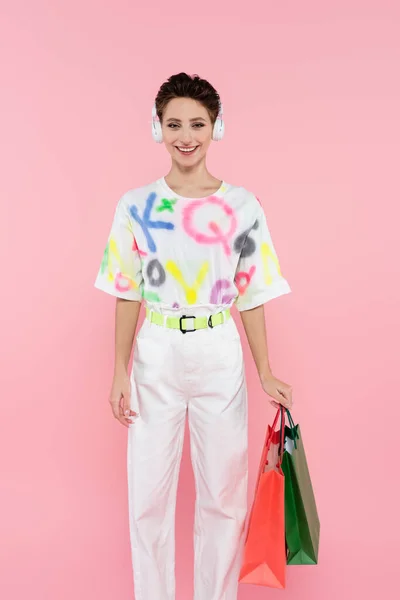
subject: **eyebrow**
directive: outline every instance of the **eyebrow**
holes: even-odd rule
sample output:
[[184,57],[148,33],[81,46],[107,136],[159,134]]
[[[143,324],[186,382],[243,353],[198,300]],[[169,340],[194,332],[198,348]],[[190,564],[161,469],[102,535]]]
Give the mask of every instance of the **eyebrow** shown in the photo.
[[[196,121],[202,121],[206,122],[206,120],[205,119],[201,117],[196,117],[198,118],[194,118],[190,119],[191,122]],[[179,122],[181,122],[181,120],[177,118],[168,118],[166,122],[174,121]]]

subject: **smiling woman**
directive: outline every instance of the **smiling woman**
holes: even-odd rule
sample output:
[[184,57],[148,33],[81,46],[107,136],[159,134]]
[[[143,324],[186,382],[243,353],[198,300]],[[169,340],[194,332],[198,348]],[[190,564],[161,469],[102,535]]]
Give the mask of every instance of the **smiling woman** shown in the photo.
[[[164,108],[160,121],[162,129],[163,141],[167,150],[171,155],[173,162],[177,160],[176,168],[190,164],[191,167],[205,159],[208,148],[212,140],[212,130],[214,125],[213,114],[208,112],[207,108],[193,98],[172,98]],[[187,158],[194,158],[189,163]],[[184,162],[179,161],[184,157]]]
[[[205,164],[206,155],[210,142],[222,139],[224,131],[224,123],[222,117],[223,111],[218,93],[210,83],[196,76],[192,78],[182,73],[172,77],[162,85],[157,95],[153,109],[153,136],[156,141],[164,143],[172,159],[171,171],[166,178],[171,185],[183,182],[174,180],[182,179],[182,168],[185,172],[190,167],[190,180],[195,173],[194,169],[203,173],[201,178],[214,179],[207,171]],[[189,189],[181,192],[190,194],[193,192]]]
[[[192,128],[199,129],[204,128],[207,124],[207,120],[202,117],[195,117],[188,120]],[[165,122],[166,126],[170,129],[175,130],[182,126],[182,121],[179,119],[173,117],[169,117]],[[192,154],[199,146],[198,145],[190,146],[183,144],[180,146],[176,146],[178,150],[184,153],[188,154]]]
[[[273,377],[268,362],[263,303],[291,291],[282,274],[263,210],[255,194],[211,175],[206,166],[207,151],[212,141],[220,141],[224,133],[222,106],[218,93],[206,80],[180,73],[171,77],[160,88],[153,107],[152,132],[155,142],[163,142],[171,157],[170,173],[146,185],[129,190],[120,200],[116,209],[106,253],[96,281],[97,287],[117,297],[115,373],[110,400],[114,416],[128,427],[128,470],[130,527],[136,596],[142,600],[172,600],[175,596],[174,517],[179,469],[186,418],[189,419],[191,451],[197,498],[195,530],[195,596],[197,600],[236,600],[247,510],[247,391],[240,336],[230,312],[233,305],[240,311],[263,387],[275,402],[291,406],[291,387]],[[127,371],[138,315],[138,305],[143,299],[146,305],[146,317],[135,343],[131,375]]]

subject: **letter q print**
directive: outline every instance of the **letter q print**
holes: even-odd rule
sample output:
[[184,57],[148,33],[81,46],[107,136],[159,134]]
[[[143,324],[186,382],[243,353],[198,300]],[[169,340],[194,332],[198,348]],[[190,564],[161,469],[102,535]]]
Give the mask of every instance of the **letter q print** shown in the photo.
[[[183,227],[186,233],[199,244],[221,244],[226,255],[231,255],[231,250],[229,244],[230,239],[236,230],[237,226],[237,218],[232,208],[222,199],[215,196],[211,196],[207,198],[195,200],[189,203],[183,210]],[[227,220],[227,227],[225,231],[215,220],[206,218],[207,222],[202,229],[198,229],[198,224],[195,223],[196,217],[200,220],[206,213],[202,211],[212,208],[216,209],[213,212],[219,220]]]

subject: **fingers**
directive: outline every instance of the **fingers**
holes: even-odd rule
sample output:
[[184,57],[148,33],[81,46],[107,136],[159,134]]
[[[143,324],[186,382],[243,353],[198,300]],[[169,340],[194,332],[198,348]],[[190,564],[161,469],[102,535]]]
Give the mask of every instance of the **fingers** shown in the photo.
[[121,416],[128,420],[129,424],[134,422],[128,418],[131,416],[136,417],[137,413],[130,408],[131,390],[130,386],[123,389],[122,396],[122,400],[120,404],[121,412]]
[[292,401],[284,398],[281,400],[279,400],[279,404],[286,408],[290,410],[292,406]]
[[112,410],[114,416],[120,423],[126,427],[133,423],[132,419],[128,418],[134,416],[138,414],[130,409],[130,389],[128,385],[120,394],[113,393],[110,398],[110,402]]
[[279,408],[281,405],[290,410],[293,404],[292,393],[292,388],[289,386],[287,386],[283,389],[277,389],[277,395],[273,397],[275,399],[270,401],[275,408]]
[[118,398],[114,396],[115,397],[110,397],[109,401],[111,406],[114,417],[123,424],[123,425],[128,426],[125,419],[121,414],[120,407],[120,398]]

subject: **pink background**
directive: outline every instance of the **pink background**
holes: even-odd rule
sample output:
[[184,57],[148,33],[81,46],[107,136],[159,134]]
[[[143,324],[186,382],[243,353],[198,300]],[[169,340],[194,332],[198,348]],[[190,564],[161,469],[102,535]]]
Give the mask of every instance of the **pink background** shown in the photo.
[[[399,416],[399,206],[400,6],[395,0],[316,2],[247,2],[239,8],[231,2],[154,2],[71,0],[62,2],[2,0],[1,181],[2,217],[0,223],[2,267],[1,322],[1,597],[10,600],[126,600],[134,598],[127,521],[126,430],[113,419],[107,401],[113,366],[113,299],[92,288],[116,202],[123,192],[169,172],[169,156],[150,139],[150,109],[158,87],[169,75],[184,70],[207,77],[219,90],[225,106],[226,139],[211,147],[208,165],[212,174],[255,191],[265,207],[283,271],[294,292],[265,306],[273,373],[294,386],[294,417],[301,425],[321,520],[320,565],[312,567],[288,567],[286,599],[394,598],[399,532],[397,443]],[[194,489],[186,439],[177,508],[177,600],[189,600],[192,592],[192,532]],[[250,395],[250,499],[265,431],[275,412],[262,394],[244,337]],[[279,591],[240,585],[239,600],[282,597]]]

